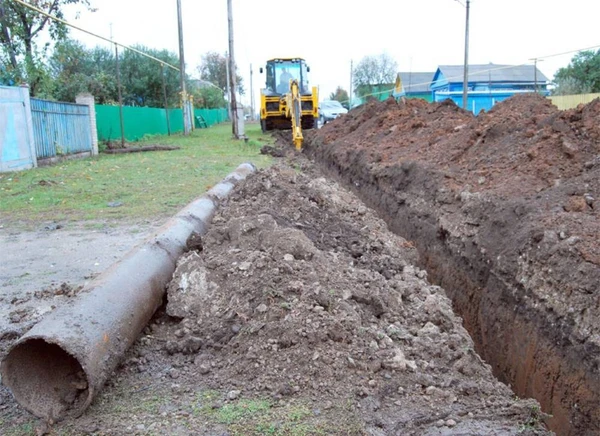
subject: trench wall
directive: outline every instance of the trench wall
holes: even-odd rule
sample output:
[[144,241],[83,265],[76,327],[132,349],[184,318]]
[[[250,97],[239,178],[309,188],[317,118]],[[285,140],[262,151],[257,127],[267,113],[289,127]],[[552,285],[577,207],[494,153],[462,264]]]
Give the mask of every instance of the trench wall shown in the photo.
[[[421,266],[427,269],[430,280],[444,288],[475,342],[477,351],[492,367],[495,375],[511,387],[518,396],[537,398],[544,412],[553,415],[546,421],[550,429],[561,435],[600,435],[600,380],[598,365],[600,350],[589,343],[579,341],[569,322],[554,313],[549,313],[516,280],[515,262],[510,259],[499,261],[499,253],[505,252],[507,244],[520,244],[529,236],[518,231],[519,214],[527,214],[510,204],[483,204],[472,206],[481,213],[472,213],[470,225],[479,227],[479,241],[467,231],[458,232],[447,224],[449,214],[458,212],[450,199],[444,206],[444,199],[434,198],[439,189],[435,181],[444,177],[416,163],[406,163],[374,175],[361,153],[344,152],[313,141],[306,150],[328,175],[339,180],[355,192],[387,222],[391,230],[416,244],[419,252]],[[490,238],[485,245],[493,249],[482,250],[481,236]]]

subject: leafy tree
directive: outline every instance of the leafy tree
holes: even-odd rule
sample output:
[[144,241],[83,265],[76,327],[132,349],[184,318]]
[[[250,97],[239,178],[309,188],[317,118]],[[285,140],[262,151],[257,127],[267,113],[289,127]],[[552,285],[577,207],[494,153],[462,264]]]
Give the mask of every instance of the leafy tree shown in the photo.
[[553,93],[560,95],[600,92],[600,49],[595,52],[591,50],[579,52],[573,58],[568,66],[560,69],[555,75],[554,81],[557,86]]
[[[118,101],[118,91],[116,79],[116,62],[114,50],[98,47],[89,50],[78,41],[66,40],[57,44],[49,63],[50,70],[55,82],[54,98],[65,101],[73,101],[77,93],[90,92],[99,104],[112,104]],[[163,73],[169,106],[178,106],[180,85],[179,72],[167,67],[162,68],[160,63],[130,50],[119,50],[119,63],[123,101],[124,105],[159,107],[164,107]],[[179,56],[166,50],[156,50],[137,45],[136,49],[172,65],[177,64]]]
[[364,98],[373,92],[373,90],[381,85],[393,84],[397,73],[397,62],[387,54],[384,53],[377,56],[366,56],[358,63],[353,73],[353,83],[358,95]]
[[[48,43],[44,46],[40,55],[35,45],[35,40],[44,29],[48,30],[52,41],[61,41],[68,35],[68,30],[65,25],[49,18],[18,3],[6,0],[0,0],[0,58],[4,66],[5,71],[16,80],[28,80],[33,95],[38,95],[38,85],[42,85],[41,89],[45,92],[49,92],[48,76],[40,61],[50,44]],[[56,17],[63,18],[63,6],[70,4],[80,4],[91,10],[89,0],[29,0],[30,4]]]
[[349,101],[349,96],[347,91],[342,88],[342,87],[338,86],[335,92],[331,93],[329,97],[330,100],[336,100],[340,102],[341,103],[348,103]]
[[[201,64],[197,69],[201,79],[212,83],[226,92],[227,86],[227,57],[216,52],[208,52],[201,57]],[[236,82],[239,94],[244,95],[245,91],[243,85],[243,78],[236,74]]]
[[224,92],[220,89],[215,87],[209,86],[194,89],[192,93],[194,96],[194,106],[198,108],[223,108],[227,106],[227,103],[224,97]]
[[[123,103],[127,105],[134,106],[164,107],[163,79],[160,75],[164,73],[169,106],[178,106],[180,102],[179,92],[180,88],[179,72],[167,67],[162,68],[159,63],[131,50],[119,53]],[[177,65],[178,57],[175,53],[164,50],[151,49],[143,46],[134,46],[134,48],[172,65]]]
[[69,39],[56,44],[55,49],[48,62],[49,68],[55,82],[54,98],[61,101],[74,101],[77,94],[84,92],[90,92],[99,104],[109,104],[115,102],[117,98],[116,78],[114,73],[115,67],[114,57],[109,49],[98,47],[90,50],[77,41]]

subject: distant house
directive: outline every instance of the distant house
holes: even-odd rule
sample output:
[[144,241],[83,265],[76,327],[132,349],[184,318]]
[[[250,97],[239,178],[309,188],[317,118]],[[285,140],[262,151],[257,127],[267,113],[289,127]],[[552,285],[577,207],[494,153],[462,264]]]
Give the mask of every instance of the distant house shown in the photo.
[[[402,85],[406,98],[420,98],[430,102],[432,101],[432,94],[430,88],[434,72],[399,72],[402,81]],[[394,94],[394,83],[389,84],[371,85],[370,90],[371,97],[381,101],[385,100]],[[357,96],[353,99],[352,108],[365,102],[367,98],[361,98]]]
[[402,83],[402,85],[406,98],[420,98],[430,102],[432,101],[432,95],[430,87],[434,73],[432,72],[399,72]]
[[[518,93],[533,92],[537,91],[543,95],[548,95],[548,79],[536,67],[529,65],[522,65],[518,66],[491,64],[469,65],[468,74],[468,87],[467,108],[476,114],[482,110],[486,111],[490,109],[498,102],[506,99]],[[458,106],[462,107],[463,99],[463,81],[464,69],[463,65],[444,65],[439,66],[433,77],[430,88],[433,101],[437,102],[449,99],[453,100]]]

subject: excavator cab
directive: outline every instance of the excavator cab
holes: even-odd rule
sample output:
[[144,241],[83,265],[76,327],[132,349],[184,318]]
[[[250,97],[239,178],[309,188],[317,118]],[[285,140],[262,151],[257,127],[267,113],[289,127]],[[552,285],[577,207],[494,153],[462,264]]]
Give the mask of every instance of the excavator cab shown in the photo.
[[302,136],[301,129],[311,129],[317,127],[318,113],[318,93],[316,87],[310,87],[308,77],[310,70],[303,58],[276,58],[268,61],[264,70],[260,68],[261,73],[266,72],[265,88],[261,89],[261,107],[260,111],[261,127],[263,131],[292,129],[294,141],[297,148],[301,148]]
[[289,81],[294,79],[299,82],[301,94],[310,94],[311,91],[309,87],[308,76],[310,69],[306,64],[304,60],[273,60],[268,62],[266,68],[266,88],[272,92],[279,94],[286,94],[289,90]]

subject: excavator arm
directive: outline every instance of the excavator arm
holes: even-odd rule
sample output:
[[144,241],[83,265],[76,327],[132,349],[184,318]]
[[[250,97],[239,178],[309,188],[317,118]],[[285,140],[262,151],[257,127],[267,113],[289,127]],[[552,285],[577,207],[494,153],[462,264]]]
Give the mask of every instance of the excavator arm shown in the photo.
[[292,121],[292,138],[296,149],[301,150],[303,141],[302,126],[301,120],[302,116],[302,106],[298,81],[295,79],[290,80],[290,92],[286,94],[286,116]]

